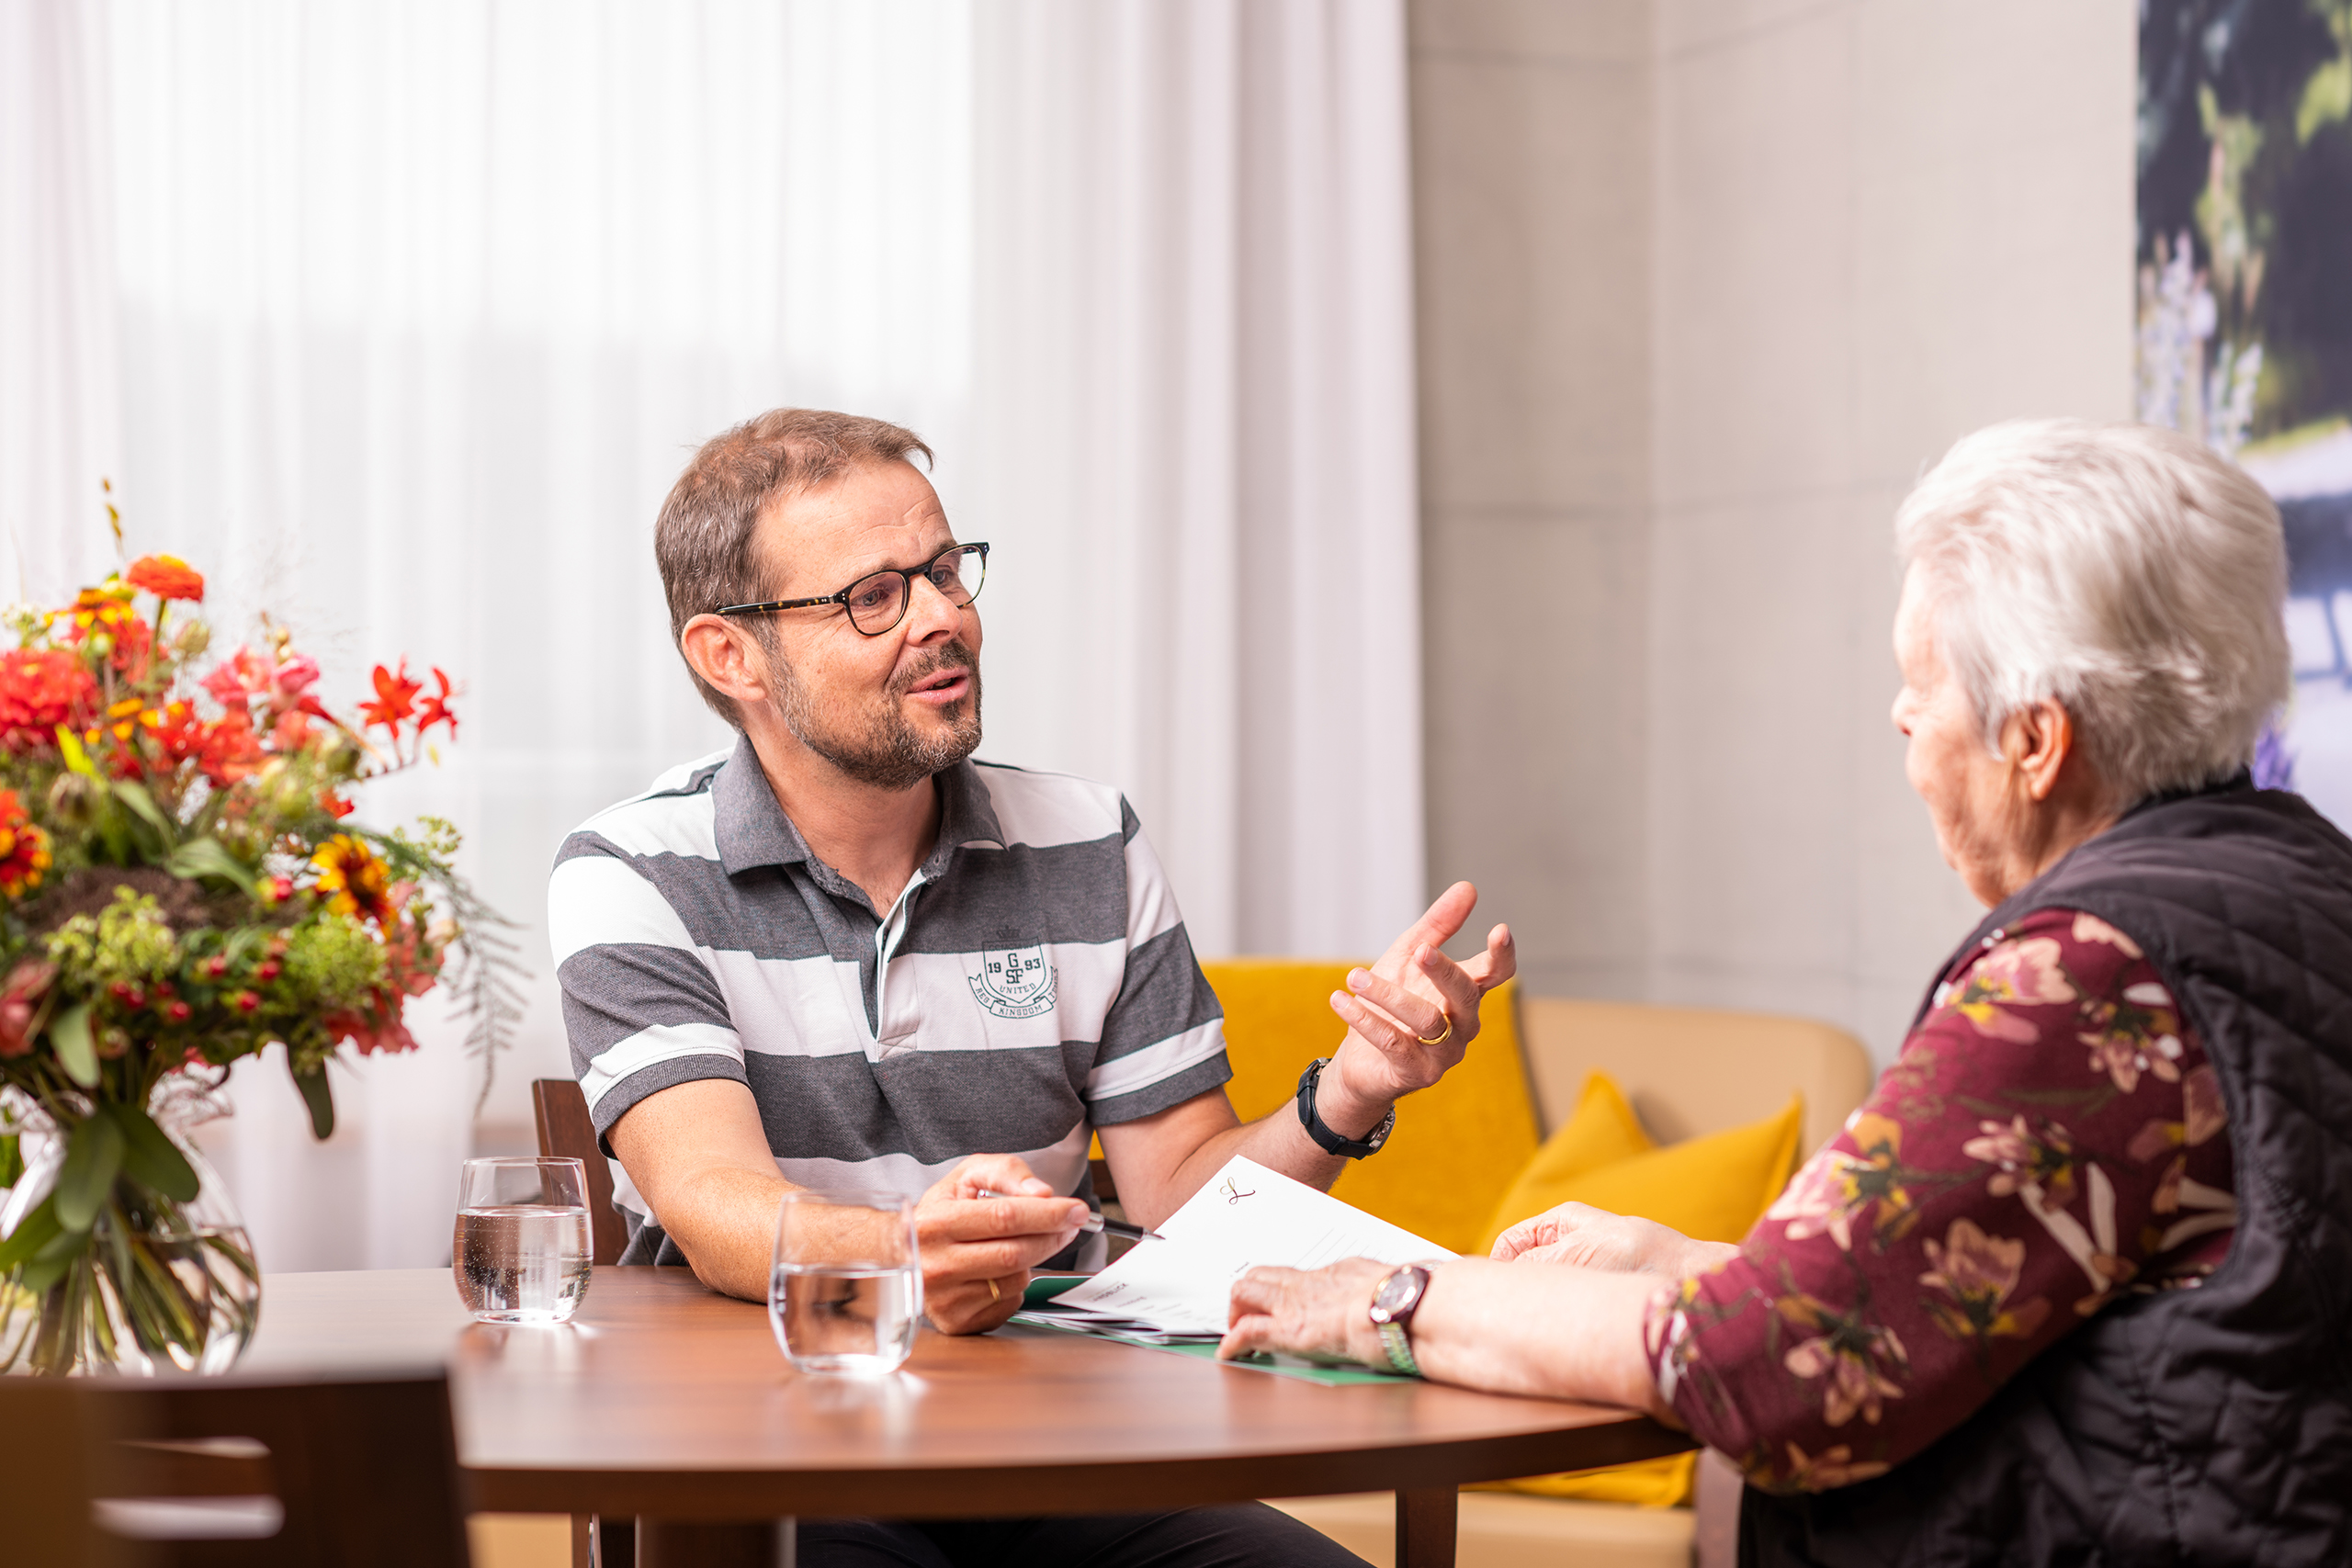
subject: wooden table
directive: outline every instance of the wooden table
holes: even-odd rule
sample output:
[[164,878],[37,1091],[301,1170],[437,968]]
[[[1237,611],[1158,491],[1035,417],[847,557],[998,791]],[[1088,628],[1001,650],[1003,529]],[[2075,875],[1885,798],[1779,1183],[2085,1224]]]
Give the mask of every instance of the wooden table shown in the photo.
[[973,1517],[1106,1511],[1375,1490],[1398,1493],[1398,1568],[1452,1564],[1458,1484],[1645,1459],[1690,1448],[1687,1438],[1618,1409],[1478,1393],[1404,1380],[1378,1386],[1330,1386],[1058,1333],[1013,1327],[970,1338],[923,1332],[907,1366],[891,1378],[869,1381],[796,1375],[775,1344],[763,1307],[711,1293],[683,1269],[599,1268],[577,1319],[560,1328],[473,1324],[459,1305],[447,1269],[269,1276],[258,1336],[241,1371],[327,1370],[440,1361],[450,1368],[459,1448],[477,1510],[642,1517],[643,1568],[659,1568],[664,1520],[694,1525],[695,1549],[719,1562],[785,1516]]

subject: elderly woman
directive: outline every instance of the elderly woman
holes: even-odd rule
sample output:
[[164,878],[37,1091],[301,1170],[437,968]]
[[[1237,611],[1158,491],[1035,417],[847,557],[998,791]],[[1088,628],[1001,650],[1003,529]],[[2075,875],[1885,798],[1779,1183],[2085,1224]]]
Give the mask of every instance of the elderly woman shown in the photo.
[[2255,788],[2246,768],[2289,687],[2278,516],[2244,473],[2179,435],[2143,426],[2004,424],[1962,440],[1906,499],[1896,524],[1905,578],[1894,636],[1904,683],[1892,713],[1946,860],[1991,913],[1939,970],[1894,1066],[1737,1248],[1572,1205],[1515,1226],[1487,1259],[1399,1270],[1361,1260],[1310,1274],[1259,1269],[1236,1286],[1227,1355],[1261,1347],[1332,1352],[1480,1388],[1616,1402],[1687,1429],[1745,1470],[1745,1562],[2352,1562],[2352,843],[2294,795]]

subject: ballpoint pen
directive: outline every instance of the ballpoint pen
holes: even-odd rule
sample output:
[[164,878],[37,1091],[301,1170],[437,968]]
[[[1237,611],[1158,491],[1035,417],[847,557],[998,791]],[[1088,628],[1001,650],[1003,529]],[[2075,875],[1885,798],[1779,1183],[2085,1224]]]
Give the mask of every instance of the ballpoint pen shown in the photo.
[[[1088,1220],[1079,1227],[1081,1233],[1103,1233],[1136,1240],[1163,1240],[1168,1239],[1158,1233],[1126,1222],[1109,1218],[1098,1210],[1091,1209]],[[1005,1193],[989,1190],[981,1190],[977,1195],[982,1199],[1020,1197],[1024,1195]]]

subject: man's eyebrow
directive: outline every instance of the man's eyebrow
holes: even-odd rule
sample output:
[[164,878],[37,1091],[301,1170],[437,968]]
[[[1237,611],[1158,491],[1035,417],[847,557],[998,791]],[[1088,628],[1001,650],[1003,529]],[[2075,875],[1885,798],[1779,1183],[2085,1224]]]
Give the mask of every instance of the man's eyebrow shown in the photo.
[[901,570],[909,572],[917,572],[929,566],[941,556],[961,547],[951,537],[949,541],[933,549],[918,561],[902,567],[893,560],[884,558],[857,569],[850,581],[854,583],[882,570]]

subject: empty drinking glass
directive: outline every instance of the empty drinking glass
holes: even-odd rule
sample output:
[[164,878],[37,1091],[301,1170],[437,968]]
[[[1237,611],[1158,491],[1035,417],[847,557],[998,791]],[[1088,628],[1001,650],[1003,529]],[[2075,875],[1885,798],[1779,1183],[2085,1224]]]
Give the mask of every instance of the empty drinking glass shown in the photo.
[[592,1267],[584,1162],[577,1158],[525,1157],[470,1158],[463,1166],[453,1247],[453,1272],[460,1299],[478,1320],[500,1323],[559,1323],[570,1318],[587,1289]]
[[907,1359],[923,1305],[913,1201],[892,1192],[799,1190],[784,1195],[777,1224],[768,1309],[777,1341],[797,1371],[875,1375],[891,1372]]

